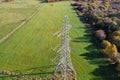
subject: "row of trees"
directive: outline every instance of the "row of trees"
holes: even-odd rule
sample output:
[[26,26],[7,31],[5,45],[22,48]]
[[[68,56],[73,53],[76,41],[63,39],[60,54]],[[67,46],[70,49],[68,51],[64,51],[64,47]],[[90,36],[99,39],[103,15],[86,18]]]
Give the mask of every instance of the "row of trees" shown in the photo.
[[75,8],[78,10],[79,14],[83,21],[90,24],[92,28],[92,31],[94,35],[101,45],[100,51],[105,55],[106,55],[109,60],[111,64],[116,64],[116,63],[118,64],[116,69],[119,71],[120,71],[120,52],[119,54],[120,50],[120,13],[118,12],[119,13],[114,13],[115,10],[111,8],[110,3],[110,1],[104,0],[99,1],[95,0],[91,0],[85,1],[86,0],[81,0],[79,4],[76,3],[76,5],[79,7]]
[[12,0],[5,0],[8,2],[14,1]]
[[48,2],[53,2],[62,1],[64,0],[45,0]]
[[6,2],[4,1],[9,2],[14,1],[12,0],[0,0],[0,2]]

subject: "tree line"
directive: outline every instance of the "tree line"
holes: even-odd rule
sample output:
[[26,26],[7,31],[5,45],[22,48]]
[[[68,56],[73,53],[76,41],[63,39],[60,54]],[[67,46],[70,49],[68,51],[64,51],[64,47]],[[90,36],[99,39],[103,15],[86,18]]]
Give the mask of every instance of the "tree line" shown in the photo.
[[[96,40],[97,38],[98,43],[100,46],[99,50],[100,50],[102,54],[106,56],[106,59],[107,57],[110,64],[114,64],[117,65],[116,68],[117,71],[120,72],[120,12],[119,8],[113,8],[113,4],[111,7],[112,2],[107,0],[80,0],[78,1],[77,2],[77,3],[72,4],[77,11],[77,12],[80,17],[82,21],[88,24],[90,24],[91,28],[92,28],[91,32],[92,32],[94,37],[95,37]],[[114,5],[116,5],[115,2]]]

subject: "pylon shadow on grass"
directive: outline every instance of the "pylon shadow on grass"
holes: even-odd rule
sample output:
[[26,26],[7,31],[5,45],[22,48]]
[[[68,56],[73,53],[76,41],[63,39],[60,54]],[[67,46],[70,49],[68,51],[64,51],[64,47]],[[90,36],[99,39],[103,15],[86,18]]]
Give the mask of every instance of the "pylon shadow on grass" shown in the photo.
[[25,74],[18,70],[15,71],[20,72],[24,75],[30,75],[28,76],[37,75],[46,75],[54,73],[52,72],[54,71],[49,71],[47,70],[55,67],[55,65],[46,65],[48,66],[36,67],[22,70],[23,71],[28,72],[30,73],[25,73]]
[[[11,71],[16,73],[20,75],[19,76],[24,76],[31,77],[35,77],[36,76],[41,78],[46,76],[51,75],[55,72],[53,71],[52,71],[47,70],[53,68],[56,66],[54,65],[46,65],[48,66],[36,67],[27,69],[19,70]],[[0,79],[5,80],[9,78],[12,80],[17,80],[15,78],[18,76],[5,75],[0,75]]]
[[0,80],[5,80],[9,78],[9,79],[14,80],[14,77],[8,76],[0,76]]

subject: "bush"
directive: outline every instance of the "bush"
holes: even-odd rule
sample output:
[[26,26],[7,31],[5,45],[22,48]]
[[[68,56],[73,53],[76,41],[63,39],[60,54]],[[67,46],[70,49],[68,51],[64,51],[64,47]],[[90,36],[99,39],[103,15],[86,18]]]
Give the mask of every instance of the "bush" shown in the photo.
[[105,55],[109,58],[112,58],[117,56],[118,52],[117,48],[115,44],[111,44],[109,47],[109,45],[104,49],[102,50]]
[[103,49],[101,50],[103,54],[105,54],[108,58],[110,62],[110,63],[114,64],[118,62],[119,62],[119,60],[118,56],[119,56],[117,48],[115,44],[113,44],[106,40],[105,39],[102,43]]
[[104,30],[100,29],[100,30],[95,31],[95,37],[99,40],[101,41],[105,39],[106,38],[106,34],[105,34]]

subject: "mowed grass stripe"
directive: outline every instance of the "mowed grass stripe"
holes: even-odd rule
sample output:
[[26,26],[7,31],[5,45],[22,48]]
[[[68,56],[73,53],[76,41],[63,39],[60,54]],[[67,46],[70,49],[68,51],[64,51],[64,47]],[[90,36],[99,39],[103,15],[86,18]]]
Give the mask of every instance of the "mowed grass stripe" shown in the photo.
[[86,30],[84,25],[80,21],[77,15],[73,9],[70,5],[70,3],[66,1],[62,1],[62,2],[49,3],[45,3],[45,4],[41,9],[37,15],[35,16],[25,25],[18,31],[5,42],[0,45],[0,70],[9,70],[13,71],[17,70],[23,73],[28,73],[26,74],[35,73],[41,73],[36,76],[44,76],[49,74],[46,72],[51,72],[54,70],[55,64],[50,61],[51,57],[53,58],[53,57],[56,53],[56,55],[58,54],[50,49],[53,48],[57,46],[60,42],[60,38],[57,38],[53,36],[54,34],[62,28],[62,23],[64,15],[68,15],[69,19],[70,17],[70,22],[72,25],[73,26],[70,31],[70,35],[72,39],[76,38],[79,37],[81,41],[77,42],[73,42],[71,39],[70,45],[71,49],[71,54],[72,62],[77,74],[77,80],[93,80],[91,79],[96,78],[98,77],[94,75],[90,72],[93,72],[98,66],[99,65],[94,65],[89,63],[89,60],[87,60],[86,61],[85,56],[80,56],[81,54],[85,54],[90,51],[85,48],[92,44],[91,43],[89,40],[89,39],[85,39],[85,41],[82,39],[86,33],[85,30]]

